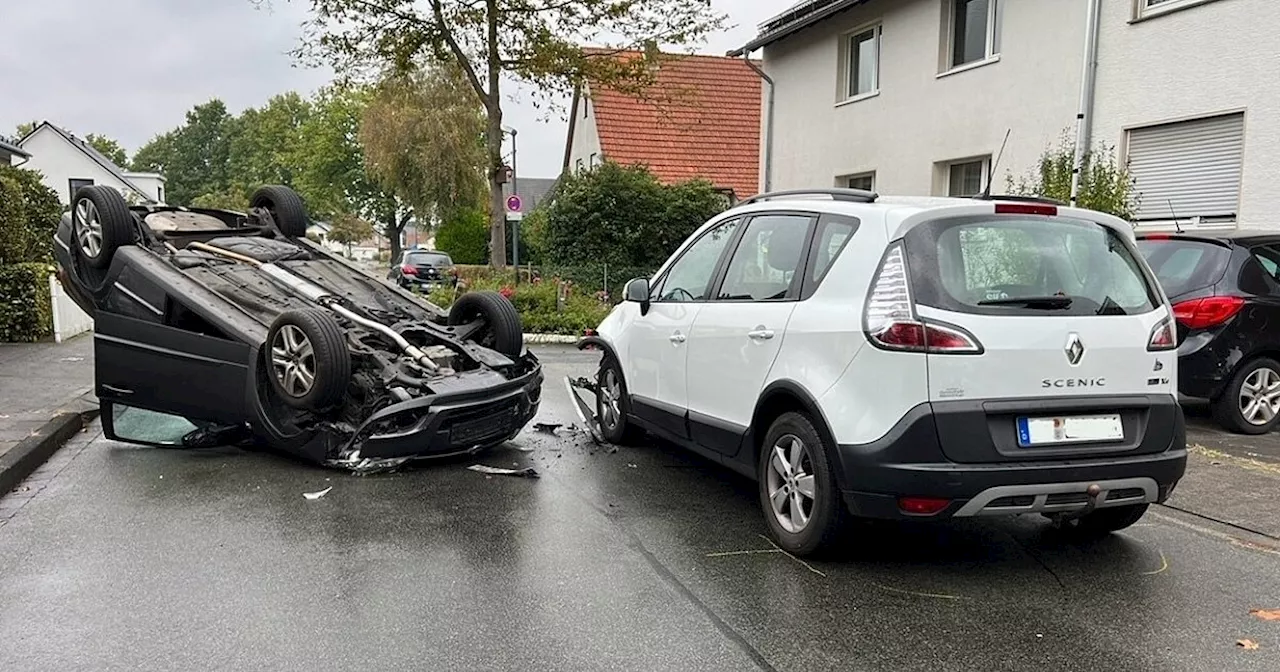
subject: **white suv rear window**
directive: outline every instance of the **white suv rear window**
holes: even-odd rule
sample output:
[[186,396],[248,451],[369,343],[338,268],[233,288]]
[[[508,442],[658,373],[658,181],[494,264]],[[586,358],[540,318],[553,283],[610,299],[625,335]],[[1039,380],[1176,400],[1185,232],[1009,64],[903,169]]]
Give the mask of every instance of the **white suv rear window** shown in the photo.
[[1111,229],[1090,221],[1056,217],[988,216],[940,220],[915,227],[905,239],[916,302],[949,311],[986,314],[1089,315],[1132,315],[1152,311],[1159,300],[1150,274],[1141,264],[1135,248]]

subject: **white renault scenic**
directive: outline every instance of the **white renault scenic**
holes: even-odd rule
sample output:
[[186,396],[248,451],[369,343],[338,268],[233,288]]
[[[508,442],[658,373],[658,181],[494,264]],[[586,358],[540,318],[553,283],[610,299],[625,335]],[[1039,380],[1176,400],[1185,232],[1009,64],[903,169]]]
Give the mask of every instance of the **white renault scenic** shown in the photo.
[[701,226],[652,277],[629,282],[625,299],[579,347],[596,347],[604,353],[596,381],[570,383],[597,392],[593,410],[570,388],[582,411],[594,414],[603,438],[622,443],[642,431],[666,438],[759,481],[760,504],[772,538],[790,553],[810,554],[831,545],[850,515],[905,520],[1036,513],[1083,534],[1104,534],[1134,524],[1152,503],[1165,501],[1185,471],[1185,423],[1176,395],[1176,335],[1168,300],[1134,245],[1131,226],[1113,216],[1043,201],[1002,197],[971,199],[889,199],[859,190],[826,189],[765,194],[745,201]]

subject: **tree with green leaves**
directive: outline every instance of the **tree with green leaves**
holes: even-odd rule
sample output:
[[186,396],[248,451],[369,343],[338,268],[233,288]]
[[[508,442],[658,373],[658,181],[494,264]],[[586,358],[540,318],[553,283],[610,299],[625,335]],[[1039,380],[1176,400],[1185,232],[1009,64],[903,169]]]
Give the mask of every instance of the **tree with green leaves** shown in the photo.
[[[1140,195],[1136,189],[1136,183],[1127,166],[1119,164],[1113,147],[1102,144],[1085,152],[1080,176],[1077,203],[1079,207],[1100,211],[1128,220],[1132,220],[1139,204]],[[1011,194],[1040,196],[1070,203],[1075,154],[1074,139],[1065,131],[1058,144],[1045,149],[1035,167],[1016,179],[1011,174],[1006,177],[1007,188]]]
[[483,264],[487,260],[489,241],[487,219],[483,210],[476,208],[465,208],[454,211],[442,221],[437,230],[435,238],[435,249],[447,253],[455,264]]
[[548,207],[540,236],[549,263],[567,266],[582,266],[606,263],[614,267],[657,267],[699,226],[728,207],[727,198],[706,180],[696,180],[669,186],[661,184],[644,166],[624,166],[607,161],[592,170],[563,176],[555,199]]
[[[426,0],[311,0],[313,16],[305,25],[308,35],[297,55],[331,64],[336,72],[357,76],[383,72],[389,67],[401,72],[411,72],[425,62],[451,64],[460,70],[485,115],[486,168],[489,190],[490,264],[505,266],[506,253],[502,181],[504,128],[502,83],[505,78],[530,83],[540,95],[561,96],[588,80],[625,92],[642,92],[653,83],[660,45],[693,45],[722,26],[725,18],[704,0]],[[637,50],[638,58],[616,58],[622,50]],[[584,50],[581,44],[603,44],[606,49]]]
[[99,134],[91,133],[85,136],[84,141],[119,167],[125,167],[129,165],[128,160],[127,153],[119,143],[113,139]]
[[167,181],[167,201],[179,205],[189,205],[198,196],[226,191],[230,185],[230,157],[232,140],[236,130],[236,119],[229,114],[224,103],[215,98],[186,112],[185,125],[157,137],[139,149],[132,165],[134,170],[164,173]]
[[372,238],[375,232],[374,226],[370,222],[350,213],[343,213],[334,217],[330,223],[329,239],[347,247],[349,251],[351,245]]
[[458,68],[445,65],[403,73],[394,72],[378,84],[362,118],[359,137],[367,170],[383,188],[395,194],[424,219],[430,214],[443,222],[460,210],[482,209],[484,201],[484,117]]
[[272,97],[263,107],[246,109],[236,118],[230,138],[227,174],[232,192],[240,194],[245,206],[252,192],[263,184],[280,184],[293,187],[299,171],[302,139],[301,129],[312,113],[312,102],[293,91]]

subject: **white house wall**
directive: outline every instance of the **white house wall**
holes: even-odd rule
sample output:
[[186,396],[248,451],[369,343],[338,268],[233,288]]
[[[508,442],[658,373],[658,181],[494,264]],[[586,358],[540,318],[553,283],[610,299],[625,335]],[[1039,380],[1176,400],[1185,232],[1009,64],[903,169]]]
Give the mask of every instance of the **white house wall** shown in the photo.
[[573,171],[578,169],[580,160],[582,168],[589,168],[592,164],[591,156],[595,155],[597,164],[602,160],[602,150],[597,126],[594,113],[595,109],[590,100],[589,90],[584,86],[583,92],[574,111],[575,117],[569,155],[569,162],[568,169]]
[[164,177],[154,173],[135,173],[131,172],[124,174],[131,182],[141,190],[146,193],[148,197],[159,202],[164,202],[165,193],[163,194],[165,183]]
[[[999,61],[939,77],[944,37],[944,0],[872,1],[763,49],[765,68],[776,83],[773,189],[834,185],[837,176],[876,171],[876,189],[882,193],[919,195],[943,193],[945,185],[938,162],[997,154],[1007,129],[1013,131],[996,175],[995,192],[1003,191],[1005,173],[1021,174],[1034,166],[1045,147],[1076,127],[1086,2],[1073,0],[1005,0],[999,4]],[[839,105],[840,37],[873,21],[883,21],[878,96]],[[1127,4],[1127,0],[1106,0],[1106,4]]]
[[22,168],[41,171],[44,184],[55,191],[63,205],[70,205],[69,178],[92,179],[96,185],[106,185],[128,193],[135,193],[120,180],[46,126],[24,140],[22,148],[33,156]]
[[1115,145],[1123,152],[1127,128],[1230,112],[1244,111],[1244,157],[1238,221],[1243,228],[1280,228],[1274,205],[1280,194],[1280,84],[1273,73],[1280,60],[1280,3],[1275,0],[1222,0],[1194,5],[1131,23],[1135,8],[1130,0],[1104,0],[1100,28],[1094,139]]

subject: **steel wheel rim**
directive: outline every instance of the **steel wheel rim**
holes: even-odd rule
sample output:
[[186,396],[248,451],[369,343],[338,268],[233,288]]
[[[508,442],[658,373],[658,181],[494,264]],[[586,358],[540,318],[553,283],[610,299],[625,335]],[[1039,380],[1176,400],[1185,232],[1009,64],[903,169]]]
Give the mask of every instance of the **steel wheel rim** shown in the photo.
[[76,229],[76,234],[82,251],[90,258],[97,258],[102,249],[102,228],[99,214],[93,202],[86,198],[79,201],[75,209]]
[[816,485],[811,454],[804,442],[797,436],[789,434],[781,437],[773,444],[766,472],[766,487],[771,510],[775,519],[784,530],[790,533],[801,533],[810,523],[816,502]]
[[601,417],[602,423],[607,429],[612,430],[618,426],[621,418],[620,402],[621,394],[621,386],[618,378],[614,370],[610,369],[605,372],[599,392],[601,403]]
[[314,386],[315,378],[315,359],[313,346],[303,331],[295,325],[287,324],[278,330],[273,340],[271,349],[273,373],[282,390],[290,396],[300,398],[309,393]]
[[1241,389],[1238,404],[1241,413],[1246,422],[1256,426],[1268,425],[1280,412],[1280,373],[1264,366],[1254,371],[1247,376]]

